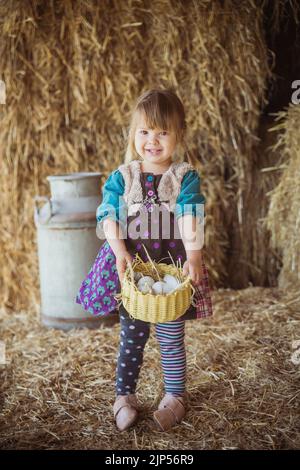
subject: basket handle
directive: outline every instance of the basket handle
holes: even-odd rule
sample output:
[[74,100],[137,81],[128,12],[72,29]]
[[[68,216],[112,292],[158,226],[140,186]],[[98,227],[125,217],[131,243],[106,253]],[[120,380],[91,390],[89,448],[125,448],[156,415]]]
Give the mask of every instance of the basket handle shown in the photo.
[[133,272],[132,264],[128,261],[127,260],[127,264],[130,272],[131,278],[132,283],[134,283],[134,270]]
[[[193,285],[191,281],[190,283],[190,286],[192,290],[192,296],[191,297],[193,298],[196,292],[196,290]],[[189,280],[191,279],[190,276],[188,276]]]

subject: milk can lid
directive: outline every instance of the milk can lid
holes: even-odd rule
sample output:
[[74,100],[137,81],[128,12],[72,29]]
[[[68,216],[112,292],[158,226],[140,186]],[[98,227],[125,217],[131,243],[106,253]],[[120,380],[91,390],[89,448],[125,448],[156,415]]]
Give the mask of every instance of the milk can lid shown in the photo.
[[62,181],[66,180],[70,181],[71,180],[76,180],[94,177],[98,177],[103,176],[103,173],[97,172],[76,172],[74,173],[70,173],[58,175],[47,176],[47,180],[49,181],[62,180]]

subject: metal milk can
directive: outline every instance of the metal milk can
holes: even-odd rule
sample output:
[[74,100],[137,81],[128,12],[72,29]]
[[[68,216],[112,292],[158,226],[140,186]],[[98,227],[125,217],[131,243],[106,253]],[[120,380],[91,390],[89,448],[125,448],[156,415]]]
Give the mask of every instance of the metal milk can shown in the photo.
[[[93,328],[98,327],[102,324],[111,324],[117,321],[117,314],[111,314],[107,317],[94,317],[74,301],[83,280],[94,262],[103,241],[98,239],[96,235],[96,210],[101,202],[101,181],[102,173],[87,173],[83,172],[46,177],[50,184],[51,198],[36,196],[34,216],[37,232],[41,302],[41,321],[44,326],[66,330],[85,327]],[[43,206],[39,208],[39,202],[45,202]]]

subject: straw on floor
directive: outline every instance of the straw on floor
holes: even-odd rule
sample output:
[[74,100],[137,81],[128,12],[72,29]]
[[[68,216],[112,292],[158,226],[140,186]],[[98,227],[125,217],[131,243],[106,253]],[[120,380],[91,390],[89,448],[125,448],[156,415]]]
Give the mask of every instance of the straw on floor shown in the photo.
[[188,412],[183,423],[165,434],[157,430],[152,420],[152,415],[163,393],[162,373],[160,369],[158,344],[152,333],[145,350],[145,358],[138,387],[138,397],[143,405],[141,419],[135,427],[123,433],[117,432],[112,413],[112,406],[114,399],[114,378],[120,325],[99,330],[75,330],[67,332],[42,328],[34,312],[3,313],[3,339],[6,345],[6,366],[0,366],[1,397],[0,434],[0,447],[7,449],[221,449],[295,449],[300,447],[300,347],[299,343],[300,321],[300,292],[284,292],[276,288],[263,288],[257,287],[238,291],[223,289],[213,293],[215,316],[208,320],[187,322],[186,328]]

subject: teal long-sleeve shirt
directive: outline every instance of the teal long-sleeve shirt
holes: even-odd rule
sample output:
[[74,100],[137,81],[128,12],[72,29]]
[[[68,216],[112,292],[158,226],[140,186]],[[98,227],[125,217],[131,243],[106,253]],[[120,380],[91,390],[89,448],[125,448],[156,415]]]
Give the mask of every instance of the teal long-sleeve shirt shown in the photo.
[[[103,198],[101,203],[96,212],[97,224],[102,224],[103,220],[107,218],[117,221],[122,224],[125,224],[127,216],[126,204],[123,197],[125,186],[124,178],[119,170],[115,170],[110,174],[103,187],[102,192]],[[206,200],[201,191],[201,183],[200,176],[196,170],[189,170],[184,176],[182,180],[180,192],[177,198],[174,212],[176,218],[189,214],[201,217],[204,221],[205,213],[204,207]]]

